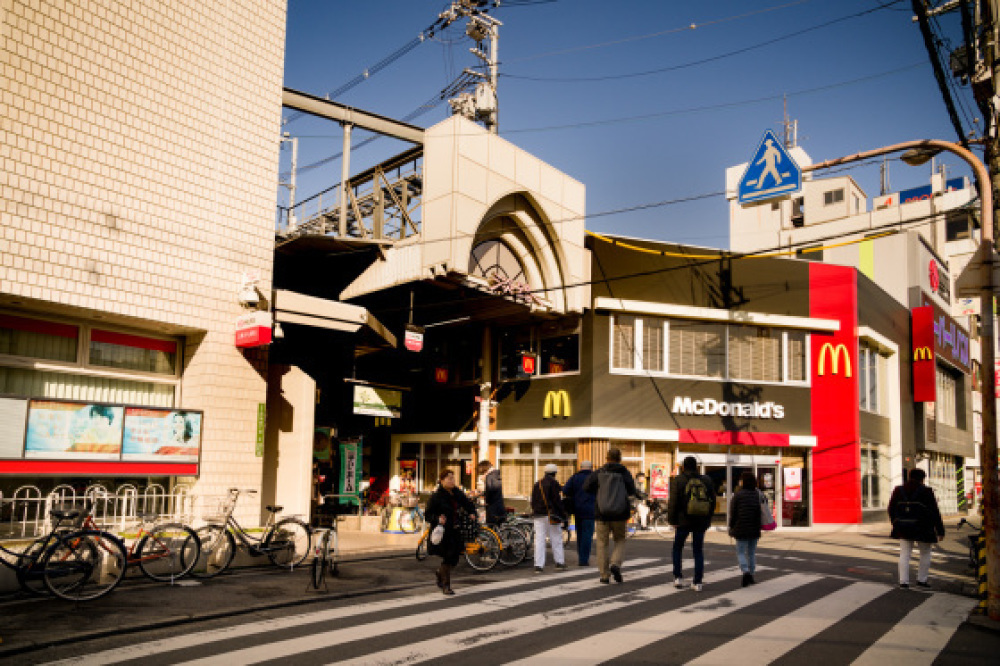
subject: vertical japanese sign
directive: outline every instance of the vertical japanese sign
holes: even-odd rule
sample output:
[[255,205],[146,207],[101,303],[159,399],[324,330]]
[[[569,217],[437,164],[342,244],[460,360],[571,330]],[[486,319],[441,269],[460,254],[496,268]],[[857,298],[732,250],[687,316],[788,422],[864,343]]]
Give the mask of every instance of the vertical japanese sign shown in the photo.
[[914,402],[934,402],[936,398],[936,364],[935,360],[934,311],[930,305],[912,308],[912,335],[913,347],[912,352],[913,396]]
[[262,458],[264,454],[264,447],[266,427],[266,403],[258,403],[256,439],[255,444],[255,457]]
[[[340,447],[341,472],[340,493],[346,495],[357,495],[359,491],[362,466],[361,461],[361,442],[341,442]],[[340,501],[347,504],[357,504],[357,498],[345,498]]]

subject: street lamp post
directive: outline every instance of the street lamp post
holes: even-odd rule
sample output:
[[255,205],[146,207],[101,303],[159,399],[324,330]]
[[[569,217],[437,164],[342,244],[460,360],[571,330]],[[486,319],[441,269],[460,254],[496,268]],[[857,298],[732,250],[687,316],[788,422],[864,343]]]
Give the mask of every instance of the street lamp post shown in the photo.
[[900,143],[803,167],[802,172],[819,170],[900,151],[910,151],[905,157],[927,160],[934,152],[947,151],[956,154],[972,167],[976,178],[981,206],[982,245],[986,248],[981,254],[983,271],[979,286],[981,301],[981,350],[983,383],[982,418],[983,440],[980,459],[983,479],[983,524],[986,540],[987,582],[988,587],[987,612],[991,619],[1000,621],[1000,536],[998,532],[998,510],[1000,506],[1000,488],[998,484],[997,430],[996,423],[995,333],[994,329],[993,300],[995,290],[993,269],[994,259],[994,235],[992,183],[987,169],[975,155],[958,144],[936,140],[924,140]]

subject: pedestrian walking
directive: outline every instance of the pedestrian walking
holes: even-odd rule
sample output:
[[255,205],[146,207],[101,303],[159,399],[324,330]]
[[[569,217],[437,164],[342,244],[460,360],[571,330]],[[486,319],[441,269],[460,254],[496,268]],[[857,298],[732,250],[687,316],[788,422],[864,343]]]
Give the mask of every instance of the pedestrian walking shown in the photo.
[[636,489],[636,514],[638,521],[637,529],[648,530],[648,517],[650,512],[650,508],[648,504],[648,490],[646,477],[644,473],[640,471],[636,474],[634,478]]
[[433,533],[428,548],[429,554],[441,556],[442,562],[436,573],[438,586],[445,595],[454,595],[451,585],[451,571],[457,565],[464,548],[464,540],[459,527],[462,511],[475,516],[475,504],[456,485],[456,480],[453,470],[445,469],[439,474],[439,485],[429,499],[425,511],[425,517],[429,525],[443,527],[443,534],[436,544]]
[[[595,508],[597,553],[600,583],[608,584],[612,575],[617,583],[623,583],[621,568],[624,558],[624,549],[627,536],[627,523],[630,512],[629,498],[637,496],[633,477],[626,467],[621,464],[621,451],[616,448],[611,448],[607,451],[606,464],[584,481],[583,490],[595,495]],[[614,549],[609,552],[609,538],[614,538]]]
[[564,502],[564,507],[568,513],[574,516],[577,540],[578,566],[588,566],[592,548],[595,525],[595,495],[583,490],[584,483],[593,473],[593,464],[590,460],[581,462],[580,468],[566,483],[563,488]]
[[546,464],[543,477],[535,483],[532,490],[531,505],[533,513],[535,551],[534,556],[535,573],[543,573],[546,557],[546,537],[550,541],[556,570],[561,571],[566,570],[564,548],[562,538],[562,529],[568,522],[568,516],[564,508],[561,495],[562,488],[555,477],[559,468],[554,464]]
[[756,582],[754,578],[755,568],[755,553],[757,544],[761,536],[761,495],[757,487],[757,480],[752,472],[742,472],[740,479],[740,488],[733,494],[729,507],[729,535],[736,540],[737,559],[742,573],[742,586],[745,587]]
[[908,590],[910,579],[909,564],[914,544],[919,548],[919,560],[916,585],[921,589],[930,589],[928,579],[931,560],[931,546],[945,536],[945,530],[935,495],[932,489],[924,485],[926,474],[923,470],[915,468],[909,471],[908,481],[893,490],[888,506],[889,517],[892,524],[891,538],[900,539],[900,553],[898,567],[900,588]]
[[482,497],[485,505],[486,515],[486,522],[491,525],[498,525],[506,520],[506,509],[500,472],[489,460],[482,460],[478,466],[479,475],[478,488],[478,495]]
[[693,589],[698,592],[702,591],[704,568],[704,535],[710,524],[715,508],[715,492],[711,479],[698,473],[697,460],[691,455],[684,459],[681,472],[673,480],[668,501],[668,522],[676,528],[672,552],[674,584],[678,589],[685,586],[682,570],[682,555],[685,543],[689,535],[691,536],[695,567],[693,583]]

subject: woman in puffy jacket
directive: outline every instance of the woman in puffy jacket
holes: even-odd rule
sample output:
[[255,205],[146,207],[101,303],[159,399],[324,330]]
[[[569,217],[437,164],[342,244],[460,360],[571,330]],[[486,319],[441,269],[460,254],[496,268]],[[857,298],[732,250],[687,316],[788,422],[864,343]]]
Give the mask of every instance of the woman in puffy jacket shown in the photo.
[[733,495],[729,510],[729,535],[736,540],[737,559],[743,575],[742,580],[743,587],[754,583],[755,561],[756,546],[761,535],[761,501],[756,479],[752,472],[744,472],[741,476],[739,490]]
[[430,497],[425,510],[425,517],[429,525],[435,527],[439,525],[444,527],[444,536],[438,544],[428,543],[428,554],[442,556],[442,564],[436,572],[438,585],[445,595],[453,595],[450,575],[453,568],[457,565],[464,548],[464,540],[458,528],[461,510],[475,516],[475,504],[466,496],[464,492],[456,487],[456,479],[452,470],[446,469],[440,473],[438,487]]

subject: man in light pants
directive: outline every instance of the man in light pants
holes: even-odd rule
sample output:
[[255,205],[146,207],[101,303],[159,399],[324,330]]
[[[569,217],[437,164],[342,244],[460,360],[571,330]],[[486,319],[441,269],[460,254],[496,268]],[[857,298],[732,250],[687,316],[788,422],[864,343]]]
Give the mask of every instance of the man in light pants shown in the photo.
[[562,535],[563,526],[569,521],[562,502],[561,486],[555,478],[558,468],[555,464],[548,464],[544,469],[544,476],[533,485],[531,501],[533,515],[535,550],[534,559],[535,573],[543,573],[546,557],[546,536],[551,542],[556,571],[562,571],[566,569]]
[[915,543],[920,553],[916,584],[918,590],[931,590],[928,580],[932,545],[945,536],[945,529],[933,490],[923,484],[927,474],[922,470],[915,468],[910,470],[908,478],[905,484],[894,489],[888,505],[888,510],[892,526],[891,538],[900,539],[899,578],[899,586],[903,589],[910,589],[910,558]]

